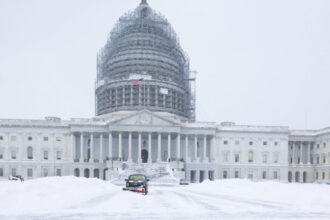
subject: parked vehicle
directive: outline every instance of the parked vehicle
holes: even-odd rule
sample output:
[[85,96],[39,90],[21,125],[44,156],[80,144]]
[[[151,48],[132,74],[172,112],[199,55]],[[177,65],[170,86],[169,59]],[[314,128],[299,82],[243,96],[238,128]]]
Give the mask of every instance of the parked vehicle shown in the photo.
[[184,179],[180,179],[180,180],[179,184],[182,185],[189,185],[189,182],[188,181]]
[[130,191],[135,192],[142,193],[145,195],[149,194],[148,193],[148,182],[149,180],[145,175],[141,174],[133,174],[128,177],[128,179],[125,179],[126,183],[126,187],[122,189],[125,191]]
[[9,176],[8,178],[9,180],[18,181],[22,181],[20,182],[24,181],[24,178],[20,175],[17,175],[13,176]]

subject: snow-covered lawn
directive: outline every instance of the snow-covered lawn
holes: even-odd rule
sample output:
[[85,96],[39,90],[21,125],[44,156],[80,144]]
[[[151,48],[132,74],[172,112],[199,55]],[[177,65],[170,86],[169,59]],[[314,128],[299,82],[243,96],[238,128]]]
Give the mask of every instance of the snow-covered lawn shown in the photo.
[[145,196],[135,193],[123,191],[121,186],[117,186],[100,180],[70,177],[52,177],[21,182],[0,181],[0,219],[111,219],[237,219],[330,219],[330,185],[312,184],[288,184],[273,182],[261,182],[257,183],[246,180],[237,180],[207,181],[201,184],[194,184],[187,186],[172,186],[150,185],[149,194]]

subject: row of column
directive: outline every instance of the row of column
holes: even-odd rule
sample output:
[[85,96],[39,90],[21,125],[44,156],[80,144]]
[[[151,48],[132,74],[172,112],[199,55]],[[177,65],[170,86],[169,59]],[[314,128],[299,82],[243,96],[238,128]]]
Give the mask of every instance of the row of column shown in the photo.
[[[293,143],[292,144],[292,156],[291,161],[292,159],[292,164],[295,164],[295,153],[296,155],[295,149],[296,151],[295,146],[299,147],[300,153],[299,151],[299,155],[300,159],[299,164],[303,164],[303,146],[304,146],[303,142],[298,143],[300,144],[296,143],[297,144]],[[307,164],[309,164],[312,162],[310,161],[311,155],[311,143],[308,143],[307,146]]]
[[[128,162],[132,162],[132,132],[128,132]],[[94,135],[92,132],[90,135],[90,158],[89,162],[94,162]],[[157,162],[161,162],[161,143],[162,133],[157,133],[158,142],[157,147]],[[138,132],[138,163],[142,162],[141,154],[142,138],[142,132]],[[84,143],[83,138],[84,136],[82,132],[80,135],[80,162],[84,162]],[[118,158],[123,158],[122,151],[122,132],[118,132]],[[148,162],[151,163],[152,159],[151,154],[152,156],[151,137],[152,133],[148,131],[148,154],[150,155],[148,158]],[[206,156],[207,152],[207,137],[205,134],[203,137],[203,162],[208,160]],[[180,153],[181,143],[181,134],[178,133],[176,149],[176,159],[181,157]],[[108,148],[109,150],[108,157],[112,158],[113,147],[112,145],[113,133],[109,131],[109,143]],[[167,134],[168,141],[167,152],[167,157],[166,161],[169,161],[171,154],[171,133]],[[100,147],[99,162],[103,162],[103,132],[100,135]],[[198,139],[197,135],[194,135],[194,159],[198,159],[197,155]],[[188,139],[189,135],[185,135],[185,158],[188,158]],[[73,151],[73,159],[75,154],[74,149],[75,151],[74,140],[74,136],[75,135],[71,134],[71,143]],[[211,145],[211,150],[210,155],[212,155],[213,148],[214,144],[214,138],[212,138]]]

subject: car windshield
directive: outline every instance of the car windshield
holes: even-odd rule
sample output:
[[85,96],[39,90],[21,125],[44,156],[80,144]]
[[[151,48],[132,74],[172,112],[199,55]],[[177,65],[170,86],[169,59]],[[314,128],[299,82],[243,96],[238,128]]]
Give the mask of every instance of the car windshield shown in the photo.
[[139,175],[131,175],[130,177],[129,175],[129,180],[145,180],[145,176]]

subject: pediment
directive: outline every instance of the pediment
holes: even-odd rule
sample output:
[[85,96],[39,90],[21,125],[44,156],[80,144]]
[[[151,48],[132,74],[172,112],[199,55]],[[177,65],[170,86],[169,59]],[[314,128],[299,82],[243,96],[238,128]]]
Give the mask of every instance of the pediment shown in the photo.
[[177,123],[166,118],[160,116],[154,113],[147,110],[144,110],[139,112],[111,122],[111,124],[122,125],[129,125],[148,126],[174,126],[178,125]]

